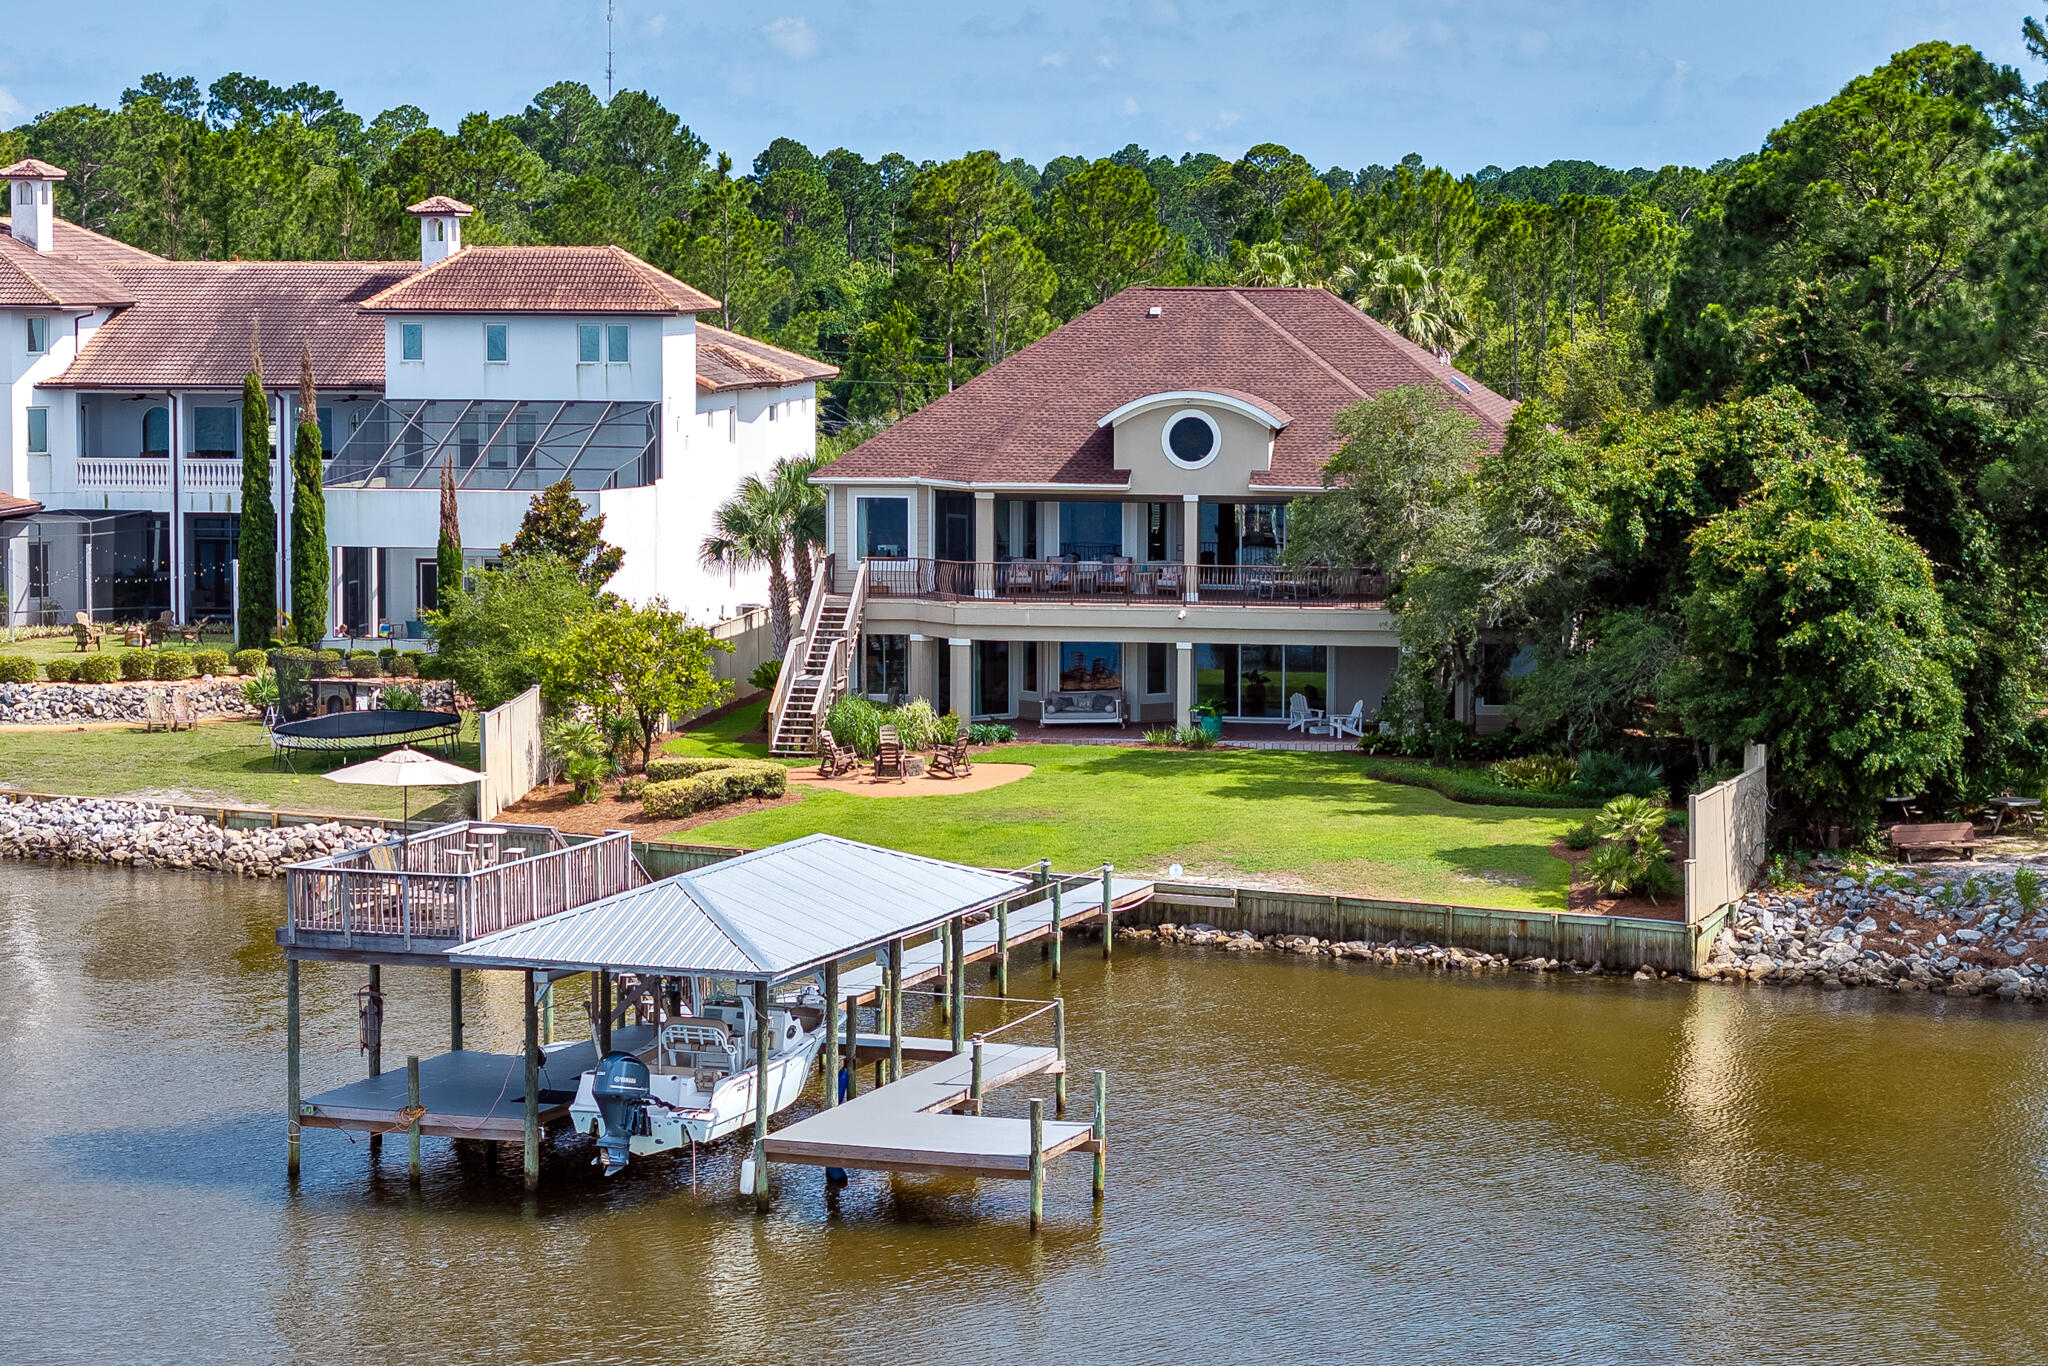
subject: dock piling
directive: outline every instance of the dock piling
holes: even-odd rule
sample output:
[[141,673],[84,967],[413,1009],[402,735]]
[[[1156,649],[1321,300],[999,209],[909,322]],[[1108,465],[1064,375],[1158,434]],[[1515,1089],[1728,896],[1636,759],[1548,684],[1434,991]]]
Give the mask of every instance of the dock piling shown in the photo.
[[1056,1116],[1064,1119],[1067,1109],[1067,1079],[1064,1067],[1065,1057],[1065,1024],[1064,1001],[1062,997],[1055,997],[1053,1005],[1054,1050],[1062,1065],[1055,1075]]
[[1051,922],[1048,940],[1052,975],[1055,980],[1061,978],[1063,927],[1062,894],[1060,882],[1056,881],[1052,883],[1052,907]]
[[1106,1072],[1100,1068],[1093,1073],[1095,1106],[1093,1126],[1093,1136],[1095,1144],[1093,1179],[1093,1197],[1098,1203],[1104,1198],[1106,1178]]
[[600,970],[596,975],[595,987],[597,994],[597,1030],[596,1039],[600,1058],[612,1051],[612,985],[611,976],[608,972]]
[[463,999],[461,973],[460,969],[450,969],[450,1051],[461,1051],[463,1047]]
[[902,1080],[903,1043],[902,1009],[904,941],[900,938],[890,940],[887,972],[889,1007],[889,1045],[888,1076],[891,1083]]
[[825,1104],[828,1108],[837,1104],[839,1089],[839,1058],[838,1021],[839,999],[838,993],[839,964],[835,961],[825,965],[823,972],[824,1021],[823,1026]]
[[845,1080],[846,1098],[850,1099],[858,1093],[858,1066],[857,1043],[858,996],[849,996],[846,1001],[845,1033],[846,1045]]
[[1005,900],[998,903],[996,910],[997,940],[992,970],[999,997],[1007,997],[1009,972],[1008,924],[1009,902]]
[[[939,980],[943,984],[949,984],[953,976],[953,945],[948,925],[942,925],[935,936],[940,951]],[[938,1015],[942,1021],[952,1024],[955,1019],[953,1011],[954,1003],[949,989],[943,987],[938,993]]]
[[1112,957],[1114,933],[1114,915],[1112,889],[1112,865],[1106,861],[1101,868],[1103,936],[1102,954],[1105,959]]
[[[381,1076],[381,1030],[382,1016],[381,965],[371,964],[368,969],[368,994],[364,1003],[363,1037],[362,1041],[367,1055],[367,1074],[371,1077]],[[381,1154],[382,1134],[374,1131],[369,1138],[369,1150],[373,1168]]]
[[301,1135],[301,1068],[300,971],[297,959],[288,959],[286,963],[287,1103],[287,1166],[289,1178],[296,1179],[300,1173]]
[[762,980],[755,983],[754,994],[756,1025],[755,1058],[755,1105],[753,1159],[754,1196],[757,1213],[767,1214],[769,1206],[769,1190],[766,1153],[769,1109],[768,1083],[770,1055],[773,1037],[769,1013],[770,997],[769,982]]
[[409,1115],[408,1134],[408,1178],[416,1187],[421,1180],[421,1160],[420,1061],[417,1055],[409,1055],[407,1059],[407,1102]]
[[1029,1108],[1029,1175],[1030,1231],[1035,1234],[1040,1230],[1043,1217],[1043,1183],[1044,1169],[1043,1146],[1043,1099],[1032,1097]]
[[552,1044],[554,1040],[554,982],[551,978],[542,986],[541,1007],[541,1043]]
[[526,970],[522,973],[524,1028],[523,1180],[526,1191],[538,1189],[540,1170],[539,1068],[539,1023],[534,971]]
[[970,1090],[973,1114],[981,1115],[983,1107],[984,1081],[984,1044],[982,1039],[978,1037],[972,1043],[972,1068]]
[[950,1008],[951,1042],[956,1055],[966,1050],[965,1025],[965,918],[960,916],[954,916],[947,927],[950,957]]

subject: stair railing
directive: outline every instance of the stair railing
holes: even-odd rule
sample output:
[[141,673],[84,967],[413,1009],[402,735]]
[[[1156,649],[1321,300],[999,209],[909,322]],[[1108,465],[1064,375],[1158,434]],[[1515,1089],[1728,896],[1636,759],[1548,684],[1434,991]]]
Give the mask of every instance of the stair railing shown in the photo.
[[870,581],[869,562],[863,559],[860,565],[848,604],[842,635],[849,645],[843,667],[846,673],[838,679],[840,684],[850,692],[852,685],[850,675],[856,651],[851,647],[859,640]]
[[834,557],[828,554],[820,571],[815,576],[799,630],[793,633],[786,645],[781,668],[770,702],[768,720],[771,740],[777,736],[790,691],[801,671],[833,580]]

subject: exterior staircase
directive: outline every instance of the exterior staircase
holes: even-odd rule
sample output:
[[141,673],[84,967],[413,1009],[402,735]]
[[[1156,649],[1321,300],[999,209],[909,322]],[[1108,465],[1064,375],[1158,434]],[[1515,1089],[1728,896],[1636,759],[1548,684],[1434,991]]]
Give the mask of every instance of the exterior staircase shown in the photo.
[[817,574],[800,629],[789,640],[771,704],[771,756],[798,757],[818,754],[820,732],[832,703],[847,690],[854,662],[852,653],[859,638],[868,586],[867,568],[864,562],[850,592],[836,592],[835,558],[828,556]]

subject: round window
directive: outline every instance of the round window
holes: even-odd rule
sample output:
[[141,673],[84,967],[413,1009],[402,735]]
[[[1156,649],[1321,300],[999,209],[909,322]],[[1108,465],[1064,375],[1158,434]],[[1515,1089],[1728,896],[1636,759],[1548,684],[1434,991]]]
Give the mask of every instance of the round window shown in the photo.
[[1173,462],[1186,468],[1200,468],[1214,458],[1220,444],[1220,431],[1211,416],[1197,410],[1183,410],[1168,420],[1163,433],[1164,452]]

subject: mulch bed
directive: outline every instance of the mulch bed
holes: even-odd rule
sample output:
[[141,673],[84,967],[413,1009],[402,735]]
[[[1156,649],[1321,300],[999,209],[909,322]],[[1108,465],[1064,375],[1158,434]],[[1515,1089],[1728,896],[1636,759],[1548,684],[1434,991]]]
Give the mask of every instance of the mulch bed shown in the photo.
[[718,820],[802,801],[801,793],[792,792],[780,798],[743,800],[677,819],[652,819],[645,815],[638,799],[624,801],[609,793],[593,804],[574,801],[572,785],[552,784],[536,789],[501,813],[506,819],[551,825],[570,833],[601,834],[608,830],[628,830],[644,843]]
[[[1655,903],[1642,896],[1615,897],[1598,894],[1584,875],[1583,868],[1592,850],[1572,850],[1561,838],[1551,846],[1551,852],[1568,863],[1572,869],[1568,905],[1570,911],[1586,914],[1680,921],[1684,916],[1683,889]],[[1674,870],[1680,870],[1688,852],[1687,834],[1683,826],[1667,826],[1664,831],[1665,842],[1671,851]]]

